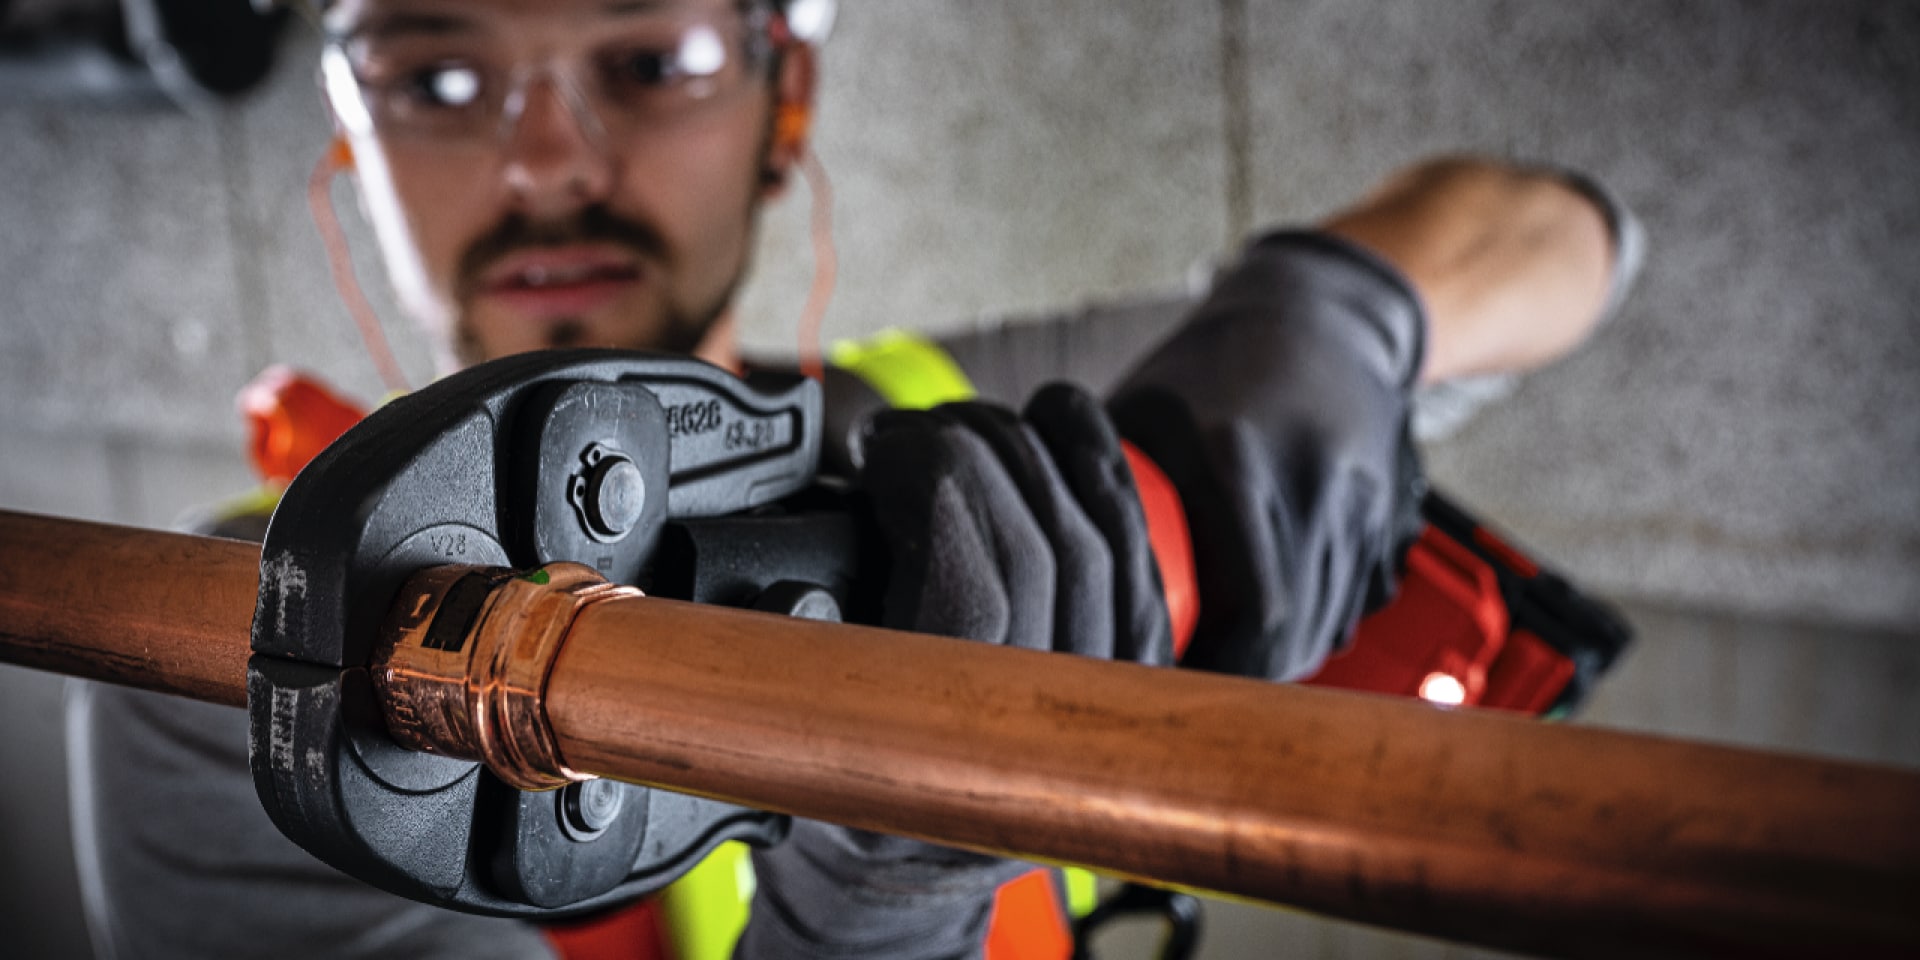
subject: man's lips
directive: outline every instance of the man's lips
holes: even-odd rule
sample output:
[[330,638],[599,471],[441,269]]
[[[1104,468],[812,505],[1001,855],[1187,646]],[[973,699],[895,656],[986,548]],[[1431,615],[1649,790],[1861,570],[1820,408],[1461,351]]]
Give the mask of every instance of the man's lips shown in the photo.
[[482,297],[493,299],[536,320],[554,320],[576,317],[614,300],[643,280],[642,265],[636,255],[623,249],[598,246],[571,246],[522,250],[500,258],[483,272],[476,287]]

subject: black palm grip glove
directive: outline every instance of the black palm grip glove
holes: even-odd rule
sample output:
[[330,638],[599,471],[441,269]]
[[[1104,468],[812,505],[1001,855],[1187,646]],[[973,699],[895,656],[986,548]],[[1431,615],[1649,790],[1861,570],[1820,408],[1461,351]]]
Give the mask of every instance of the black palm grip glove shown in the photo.
[[1411,390],[1420,369],[1426,319],[1415,293],[1396,270],[1352,244],[1318,233],[1280,233],[1255,242],[1187,322],[1121,382],[1108,406],[1121,433],[1164,469],[1182,497],[1190,521],[1200,594],[1200,621],[1182,664],[1232,674],[1289,681],[1310,674],[1348,637],[1369,600],[1387,597],[1403,547],[1417,531],[1417,465],[1406,435]]
[[[1170,626],[1144,517],[1116,432],[1098,402],[1081,389],[1056,383],[1037,392],[1021,415],[987,403],[950,404],[930,411],[887,411],[876,416],[863,436],[859,482],[892,560],[882,619],[886,627],[1035,649],[1164,664],[1171,660]],[[975,957],[982,946],[996,889],[1031,865],[819,822],[797,821],[786,844],[754,855],[760,881],[738,957]]]
[[1077,387],[1055,383],[1036,393],[1021,416],[996,405],[977,402],[950,404],[928,411],[887,411],[876,417],[865,438],[860,484],[893,558],[883,613],[884,626],[1029,648],[1164,665],[1171,660],[1170,627],[1145,522],[1117,434],[1094,398]]
[[1113,637],[1110,651],[1077,648],[1075,652],[1152,665],[1167,665],[1173,662],[1173,643],[1165,592],[1131,468],[1120,445],[1120,436],[1100,403],[1083,389],[1056,383],[1039,390],[1023,412],[1028,427],[1044,443],[1069,491],[1104,540],[1112,567]]

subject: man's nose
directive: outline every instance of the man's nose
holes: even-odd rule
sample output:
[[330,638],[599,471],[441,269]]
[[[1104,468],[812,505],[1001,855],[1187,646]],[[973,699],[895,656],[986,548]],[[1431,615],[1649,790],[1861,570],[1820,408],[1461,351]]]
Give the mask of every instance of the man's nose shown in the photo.
[[507,185],[520,211],[536,220],[571,213],[582,206],[607,199],[614,187],[616,158],[612,155],[606,133],[580,92],[559,76],[547,72],[528,79],[517,113],[507,118],[502,147]]

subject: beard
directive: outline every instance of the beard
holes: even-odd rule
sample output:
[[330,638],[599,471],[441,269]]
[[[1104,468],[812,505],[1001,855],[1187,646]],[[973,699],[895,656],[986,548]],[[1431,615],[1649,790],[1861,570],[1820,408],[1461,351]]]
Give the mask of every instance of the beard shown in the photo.
[[[472,243],[459,262],[456,294],[462,317],[455,320],[451,347],[459,363],[467,367],[488,359],[471,327],[463,318],[468,306],[480,292],[481,278],[489,265],[515,251],[580,244],[606,244],[625,248],[641,261],[657,268],[661,276],[669,276],[673,258],[668,244],[658,231],[639,221],[622,217],[604,204],[593,204],[563,219],[538,221],[513,213]],[[662,315],[645,343],[594,343],[585,318],[564,318],[551,324],[546,333],[547,349],[601,345],[690,355],[724,314],[747,270],[744,256],[741,265],[720,292],[704,303],[684,304],[665,297],[660,304]],[[748,250],[755,217],[748,213]]]

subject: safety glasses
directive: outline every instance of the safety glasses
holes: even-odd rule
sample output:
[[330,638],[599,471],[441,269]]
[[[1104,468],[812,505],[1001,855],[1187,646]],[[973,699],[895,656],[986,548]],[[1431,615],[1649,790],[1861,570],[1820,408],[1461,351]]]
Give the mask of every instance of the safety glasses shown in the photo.
[[[637,13],[557,22],[491,22],[459,11],[386,17],[331,39],[322,57],[323,85],[337,115],[350,132],[417,144],[452,148],[495,147],[510,137],[531,98],[548,88],[567,107],[586,136],[601,145],[647,130],[669,126],[753,87],[782,45],[793,40],[786,19],[762,1],[729,8],[685,11],[666,6]],[[541,34],[559,42],[541,43]]]

